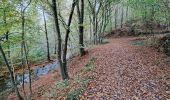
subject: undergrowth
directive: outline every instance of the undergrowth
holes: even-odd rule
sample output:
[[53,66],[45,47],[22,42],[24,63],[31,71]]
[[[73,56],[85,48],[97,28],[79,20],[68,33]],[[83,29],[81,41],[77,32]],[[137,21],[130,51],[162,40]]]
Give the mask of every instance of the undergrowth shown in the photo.
[[94,72],[93,63],[95,62],[96,58],[92,57],[89,61],[83,68],[82,70],[81,68],[80,72],[77,72],[73,77],[68,80],[64,80],[58,81],[54,84],[55,85],[51,87],[49,91],[46,91],[42,97],[42,98],[49,99],[49,98],[52,99],[56,99],[73,100],[78,100],[80,95],[83,93],[88,83],[93,79],[91,75],[90,74],[93,70]]

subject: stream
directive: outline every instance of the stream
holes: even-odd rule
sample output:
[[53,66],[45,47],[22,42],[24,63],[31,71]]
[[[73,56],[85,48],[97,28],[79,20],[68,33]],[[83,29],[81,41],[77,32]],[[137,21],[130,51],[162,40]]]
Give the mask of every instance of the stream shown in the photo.
[[[48,74],[49,72],[57,70],[58,65],[59,66],[57,62],[58,61],[50,63],[49,63],[45,65],[40,66],[36,66],[36,68],[32,70],[31,71],[31,76],[33,81],[36,80],[38,80],[40,76]],[[4,79],[6,78],[1,77],[0,80],[0,94],[9,89],[11,89],[11,82],[10,78]],[[18,74],[14,76],[16,77],[15,78],[17,85],[22,85],[22,80],[23,74]],[[25,84],[29,83],[29,76],[28,72],[25,72],[24,77],[24,83],[27,83]]]

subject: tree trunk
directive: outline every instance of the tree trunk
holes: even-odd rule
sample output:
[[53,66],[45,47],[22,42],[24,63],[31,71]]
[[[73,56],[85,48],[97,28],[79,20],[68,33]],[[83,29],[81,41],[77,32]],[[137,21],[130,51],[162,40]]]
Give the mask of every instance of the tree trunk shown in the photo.
[[[9,30],[7,30],[6,34],[5,32],[6,38],[7,43],[8,41],[8,46],[7,44],[8,50],[7,49],[8,52],[8,58],[10,58],[10,49],[9,36]],[[6,15],[6,11],[4,10],[3,20],[4,20],[5,27],[7,27],[7,20]]]
[[95,0],[93,3],[89,0],[88,1],[91,12],[92,16],[92,21],[93,27],[92,25],[93,29],[93,43],[96,44],[97,44],[97,32],[96,29],[97,31],[96,26],[97,28],[96,24],[97,26],[96,21],[96,16],[97,18],[96,14],[97,16],[96,11],[96,2],[98,1]]
[[84,33],[84,28],[83,24],[84,20],[84,0],[80,0],[81,2],[81,10],[79,7],[79,1],[77,4],[77,11],[78,15],[79,27],[79,42],[80,50],[80,54],[81,56],[85,55],[84,44],[84,35],[83,37]]
[[[170,31],[170,15],[168,17],[168,26],[167,30]],[[170,10],[169,8],[168,10],[168,14],[170,14]]]
[[[55,45],[54,50],[54,54],[57,54],[57,40],[55,38]],[[56,37],[56,36],[55,35],[55,37]]]
[[53,25],[54,37],[55,42],[54,40],[55,43],[54,46],[54,53],[56,56],[57,52],[57,40],[56,31],[54,23]]
[[104,6],[102,10],[101,19],[102,19],[99,26],[100,26],[99,29],[99,35],[100,33],[99,38],[99,43],[102,43],[102,34],[104,31],[103,32],[104,27],[103,27],[105,22],[104,18],[105,20],[105,12],[106,8],[105,10],[105,4],[103,4]]
[[25,90],[25,81],[24,83],[25,77],[25,66],[24,53],[24,46],[25,42],[23,41],[25,41],[24,36],[24,21],[25,21],[23,17],[23,14],[22,17],[22,38],[21,36],[22,40],[21,45],[21,50],[22,64],[22,69],[23,73],[21,74],[23,74],[22,81],[22,88],[24,92],[24,95],[26,95]]
[[[23,73],[24,73],[24,71],[25,65],[27,67],[29,75],[29,85],[30,95],[32,95],[32,85],[31,87],[32,83],[31,76],[31,71],[30,67],[28,63],[28,54],[26,46],[25,37],[25,11],[28,6],[31,2],[28,4],[26,8],[23,8],[23,6],[24,2],[22,2],[21,14],[22,20],[22,48],[21,46],[22,50],[21,48],[22,52],[21,50],[22,55]],[[24,88],[24,74],[23,75],[23,90]]]
[[70,14],[69,17],[67,27],[65,39],[64,49],[63,54],[63,66],[66,76],[65,78],[68,79],[69,78],[67,70],[67,58],[66,60],[67,52],[67,48],[69,35],[70,31],[70,27],[73,15],[75,6],[76,6],[77,0],[73,0],[73,1]]
[[95,32],[96,28],[95,24],[96,26],[95,21],[95,14],[91,15],[93,16],[92,20],[93,26],[93,34],[94,44],[96,44],[96,38],[97,40],[96,35],[96,30]]
[[122,7],[121,20],[121,28],[123,28],[123,23],[124,15],[124,11],[123,7]]
[[47,26],[45,14],[44,10],[43,9],[43,14],[44,22],[44,26],[46,38],[47,50],[47,59],[50,63],[51,58],[50,60],[50,57],[49,44],[48,34],[47,30]]
[[57,51],[57,56],[61,71],[61,75],[63,80],[68,78],[62,63],[61,54],[62,54],[61,50],[63,50],[61,48],[62,44],[62,40],[60,30],[58,18],[58,14],[57,16],[58,12],[57,11],[56,0],[52,0],[52,6],[54,18],[56,31],[57,31],[58,40],[58,44],[57,48],[58,46]]
[[12,73],[11,67],[8,62],[2,47],[0,43],[0,52],[1,52],[5,62],[8,70],[10,74],[10,78],[11,80],[12,86],[14,89],[17,96],[17,99],[19,100],[23,100],[23,99],[20,94],[16,84],[14,80],[13,71]]
[[126,21],[128,21],[128,17],[129,7],[127,5],[126,12]]
[[109,16],[110,14],[109,19],[111,30],[109,31],[112,31],[112,26],[113,28],[112,21],[112,6],[110,2],[109,5]]
[[89,14],[89,18],[90,28],[89,33],[90,31],[90,44],[93,43],[93,39],[92,36],[93,38],[92,26],[92,19],[90,13]]
[[115,29],[117,29],[117,15],[118,11],[116,10],[118,10],[116,5],[115,12]]

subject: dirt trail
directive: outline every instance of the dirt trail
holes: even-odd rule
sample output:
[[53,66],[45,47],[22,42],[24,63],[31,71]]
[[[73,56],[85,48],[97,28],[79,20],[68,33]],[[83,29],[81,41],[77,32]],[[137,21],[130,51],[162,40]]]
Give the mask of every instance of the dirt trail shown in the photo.
[[169,64],[162,64],[162,59],[163,55],[150,48],[148,48],[144,46],[134,46],[130,45],[130,41],[136,39],[134,38],[119,38],[117,39],[110,39],[108,44],[97,46],[90,51],[90,55],[95,57],[97,59],[94,66],[95,66],[95,73],[93,73],[94,79],[94,80],[89,83],[84,93],[81,97],[81,99],[96,100],[166,100],[166,98],[169,98],[167,93],[170,91],[170,77],[168,76],[164,77],[165,75],[164,69],[170,76],[170,73]]

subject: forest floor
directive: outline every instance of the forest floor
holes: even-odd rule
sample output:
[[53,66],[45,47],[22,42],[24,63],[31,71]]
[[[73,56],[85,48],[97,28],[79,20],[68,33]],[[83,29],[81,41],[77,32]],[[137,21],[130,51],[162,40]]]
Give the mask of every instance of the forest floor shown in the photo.
[[116,100],[166,100],[168,97],[170,100],[170,65],[168,62],[170,59],[165,57],[165,55],[158,52],[154,49],[146,46],[135,46],[130,44],[130,42],[137,39],[138,38],[118,38],[114,39],[110,39],[108,44],[102,45],[95,48],[94,49],[95,53],[90,55],[94,55],[97,59],[95,62],[95,73],[92,73],[94,77],[94,81],[90,82],[82,97],[83,99],[96,100],[111,100],[109,99]]
[[[163,54],[150,47],[146,46],[136,46],[131,44],[130,42],[139,38],[125,38],[112,38],[108,39],[109,43],[98,45],[93,47],[88,50],[88,54],[82,57],[76,57],[72,59],[69,63],[68,71],[71,78],[84,67],[88,63],[89,59],[93,57],[97,60],[93,63],[94,71],[89,73],[88,72],[89,76],[93,76],[93,78],[87,85],[83,93],[80,97],[80,99],[85,100],[124,100],[124,99],[131,100],[166,100],[168,97],[170,100],[170,62],[169,64],[170,59]],[[33,92],[35,93],[33,99],[37,99],[43,95],[42,91],[46,90],[55,82],[60,79],[58,72],[53,72],[44,76],[38,80],[33,83]],[[9,96],[8,100],[9,99],[13,100],[13,96]]]

